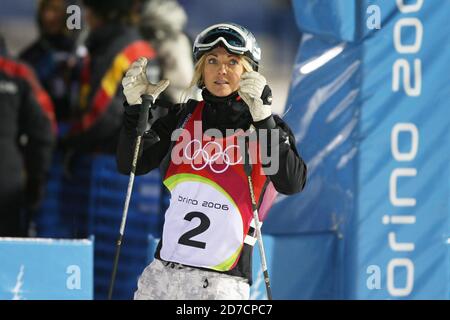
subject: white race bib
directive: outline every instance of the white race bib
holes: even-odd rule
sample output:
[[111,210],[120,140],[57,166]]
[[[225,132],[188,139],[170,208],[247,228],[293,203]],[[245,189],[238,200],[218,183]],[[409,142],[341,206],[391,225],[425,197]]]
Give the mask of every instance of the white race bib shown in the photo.
[[231,197],[219,185],[208,179],[197,175],[189,174],[179,174],[168,179],[168,187],[171,191],[170,205],[165,215],[162,246],[160,255],[163,260],[194,266],[223,271],[229,270],[239,256],[243,242],[243,224],[241,215],[237,206]]

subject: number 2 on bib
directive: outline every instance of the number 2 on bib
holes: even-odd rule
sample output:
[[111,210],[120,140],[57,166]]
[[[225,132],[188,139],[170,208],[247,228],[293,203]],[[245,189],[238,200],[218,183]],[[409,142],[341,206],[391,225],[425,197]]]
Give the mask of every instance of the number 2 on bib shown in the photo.
[[210,224],[210,219],[203,213],[195,211],[186,214],[187,215],[183,218],[188,221],[192,221],[193,218],[200,218],[200,225],[189,231],[185,233],[179,238],[178,243],[184,245],[198,248],[205,249],[207,243],[190,239],[204,232],[209,228]]

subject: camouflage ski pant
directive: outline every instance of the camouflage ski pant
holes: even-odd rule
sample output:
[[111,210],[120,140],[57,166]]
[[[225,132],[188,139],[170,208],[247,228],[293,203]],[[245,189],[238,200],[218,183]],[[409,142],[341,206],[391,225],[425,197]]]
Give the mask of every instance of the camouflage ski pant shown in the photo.
[[248,300],[250,290],[249,285],[246,279],[229,275],[192,268],[155,259],[152,263],[147,266],[141,275],[138,281],[138,288],[134,295],[134,300]]

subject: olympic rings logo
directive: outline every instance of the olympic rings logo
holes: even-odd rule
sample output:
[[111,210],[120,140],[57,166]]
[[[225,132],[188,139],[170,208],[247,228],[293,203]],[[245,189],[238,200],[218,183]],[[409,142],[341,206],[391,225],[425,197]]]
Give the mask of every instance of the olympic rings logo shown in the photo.
[[[222,150],[222,145],[214,141],[210,141],[202,147],[202,142],[196,139],[192,139],[186,146],[184,149],[184,156],[186,159],[191,161],[191,166],[194,170],[198,171],[204,169],[208,165],[213,172],[218,173],[222,173],[227,170],[230,165],[234,165],[240,163],[242,159],[242,155],[237,161],[232,161],[229,151],[235,148],[238,150],[240,149],[239,145],[231,145]],[[212,156],[208,153],[207,149],[210,145],[215,147],[216,152]],[[226,164],[222,169],[217,169],[212,165],[215,163]],[[203,164],[199,164],[195,160],[200,154],[203,160]],[[189,149],[193,144],[194,150],[191,157],[189,155]],[[216,161],[220,159],[222,161]]]

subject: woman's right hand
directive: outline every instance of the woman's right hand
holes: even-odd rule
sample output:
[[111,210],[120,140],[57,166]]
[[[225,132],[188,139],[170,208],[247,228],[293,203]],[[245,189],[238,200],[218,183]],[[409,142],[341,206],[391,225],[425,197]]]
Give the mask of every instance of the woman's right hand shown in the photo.
[[154,102],[159,95],[159,94],[166,89],[169,84],[169,80],[162,80],[155,84],[150,83],[147,78],[146,73],[146,69],[148,61],[145,57],[140,57],[139,59],[133,62],[122,80],[123,92],[129,105],[141,104],[142,100],[141,96],[145,94],[153,97]]

